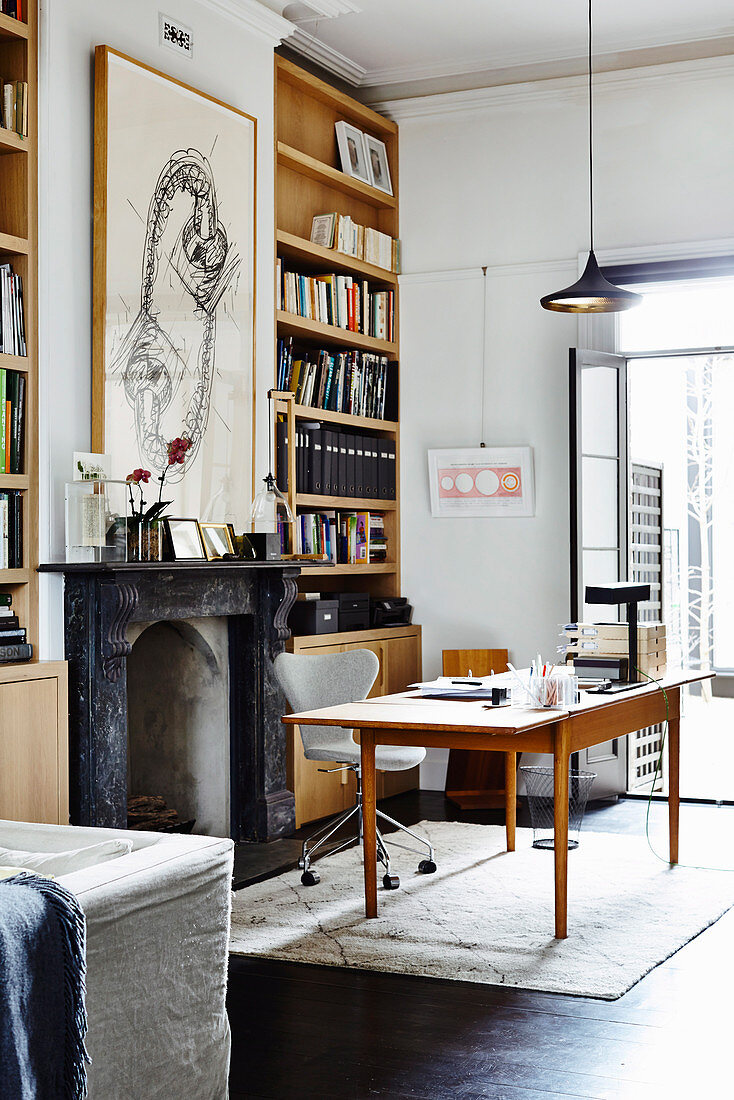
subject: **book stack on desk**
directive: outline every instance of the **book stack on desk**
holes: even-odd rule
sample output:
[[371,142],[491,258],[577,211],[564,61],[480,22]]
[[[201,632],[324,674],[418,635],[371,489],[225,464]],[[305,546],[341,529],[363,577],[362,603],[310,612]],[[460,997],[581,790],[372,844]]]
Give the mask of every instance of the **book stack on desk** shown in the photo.
[[[627,674],[629,629],[626,623],[601,624],[575,623],[565,625],[562,634],[565,644],[566,660],[573,663],[575,673],[585,679],[627,680]],[[663,623],[646,623],[637,626],[637,665],[639,672],[637,679],[644,681],[649,677],[654,679],[665,673],[667,660],[666,629]]]

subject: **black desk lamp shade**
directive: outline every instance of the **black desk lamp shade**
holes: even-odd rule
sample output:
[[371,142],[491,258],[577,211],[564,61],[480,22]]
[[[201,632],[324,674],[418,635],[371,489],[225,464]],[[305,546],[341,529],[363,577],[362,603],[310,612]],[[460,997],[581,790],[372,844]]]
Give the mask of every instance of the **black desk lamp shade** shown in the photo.
[[627,690],[636,686],[638,682],[636,678],[638,657],[637,650],[638,603],[651,599],[651,585],[629,582],[614,582],[604,585],[588,585],[585,590],[585,600],[587,604],[619,605],[626,604],[627,608],[628,638],[628,681],[612,685],[611,691]]

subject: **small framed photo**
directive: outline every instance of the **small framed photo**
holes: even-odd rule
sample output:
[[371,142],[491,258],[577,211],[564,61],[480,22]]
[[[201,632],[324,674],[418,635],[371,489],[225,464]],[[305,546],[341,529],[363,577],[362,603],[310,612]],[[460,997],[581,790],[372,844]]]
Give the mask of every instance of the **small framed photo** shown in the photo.
[[371,184],[371,177],[367,161],[367,157],[363,132],[344,120],[335,123],[335,127],[342,168],[344,173],[367,184]]
[[200,522],[199,526],[207,561],[220,559],[226,554],[234,554],[235,550],[231,532],[231,525],[224,523]]
[[365,134],[364,139],[371,185],[389,195],[393,194],[386,147],[382,141],[370,135]]
[[207,560],[198,522],[196,519],[165,517],[165,527],[168,545],[175,561],[189,560],[198,561]]

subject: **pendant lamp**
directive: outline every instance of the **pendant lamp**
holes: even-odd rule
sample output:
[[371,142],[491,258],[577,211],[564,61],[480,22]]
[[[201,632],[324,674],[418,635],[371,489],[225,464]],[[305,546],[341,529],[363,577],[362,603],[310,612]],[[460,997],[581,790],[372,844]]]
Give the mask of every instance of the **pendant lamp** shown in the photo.
[[553,311],[571,313],[607,313],[624,311],[641,303],[642,296],[615,286],[606,279],[599,268],[594,251],[593,176],[593,112],[592,89],[592,0],[588,2],[588,73],[589,95],[589,191],[590,247],[587,263],[583,273],[577,282],[566,288],[540,298],[541,307]]

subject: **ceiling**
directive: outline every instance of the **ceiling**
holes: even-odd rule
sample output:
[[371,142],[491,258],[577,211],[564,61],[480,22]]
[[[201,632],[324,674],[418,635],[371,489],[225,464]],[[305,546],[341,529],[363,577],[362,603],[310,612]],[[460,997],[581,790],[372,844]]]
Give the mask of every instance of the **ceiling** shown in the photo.
[[[283,16],[295,24],[295,32],[284,43],[322,65],[352,85],[364,89],[370,99],[464,89],[521,80],[577,74],[585,69],[587,0],[416,0],[301,0],[276,4]],[[594,8],[594,50],[597,69],[623,68],[734,52],[734,4],[729,0],[598,0]],[[274,8],[277,0],[264,0]]]

